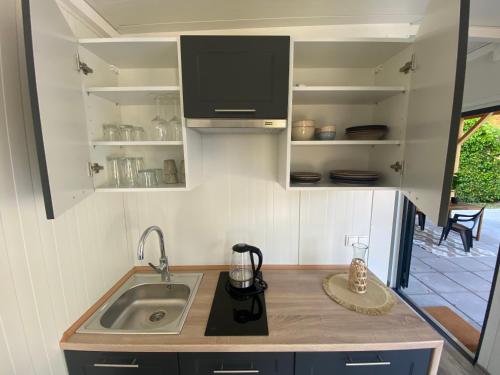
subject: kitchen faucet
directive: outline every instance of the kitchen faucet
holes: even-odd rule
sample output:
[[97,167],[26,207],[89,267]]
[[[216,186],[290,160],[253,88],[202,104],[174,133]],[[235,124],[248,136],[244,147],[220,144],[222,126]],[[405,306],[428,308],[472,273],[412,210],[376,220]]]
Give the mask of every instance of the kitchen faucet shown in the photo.
[[152,232],[156,232],[158,236],[159,241],[160,251],[159,266],[156,266],[151,263],[148,263],[155,271],[161,274],[161,280],[169,282],[171,281],[168,262],[168,259],[165,254],[164,239],[163,233],[161,229],[157,226],[151,226],[145,230],[140,239],[137,250],[137,254],[138,260],[144,260],[144,248],[145,242],[147,238]]

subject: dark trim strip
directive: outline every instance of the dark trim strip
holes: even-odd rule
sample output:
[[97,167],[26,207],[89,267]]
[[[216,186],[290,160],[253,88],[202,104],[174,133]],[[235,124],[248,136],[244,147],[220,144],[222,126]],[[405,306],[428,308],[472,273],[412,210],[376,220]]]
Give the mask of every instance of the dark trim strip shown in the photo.
[[[473,362],[474,364],[477,363],[481,349],[486,329],[490,314],[491,306],[498,278],[498,275],[500,267],[500,257],[497,255],[496,264],[493,278],[491,286],[490,291],[487,307],[485,314],[477,350]],[[500,253],[500,244],[499,249],[497,254]]]
[[28,90],[30,97],[31,109],[37,155],[43,195],[47,219],[54,219],[54,212],[51,194],[49,178],[43,138],[43,134],[40,114],[36,79],[34,58],[31,23],[30,6],[29,0],[22,0],[22,13],[25,49],[28,84]]
[[496,112],[500,111],[500,103],[499,105],[487,107],[479,109],[468,111],[461,114],[462,117],[467,117],[475,115],[480,115],[485,113]]
[[458,41],[457,62],[455,78],[455,85],[449,136],[446,161],[443,179],[443,186],[438,221],[437,225],[443,226],[447,223],[448,215],[449,199],[452,186],[453,174],[457,148],[464,89],[467,51],[470,5],[470,0],[461,0],[460,5],[460,13]]

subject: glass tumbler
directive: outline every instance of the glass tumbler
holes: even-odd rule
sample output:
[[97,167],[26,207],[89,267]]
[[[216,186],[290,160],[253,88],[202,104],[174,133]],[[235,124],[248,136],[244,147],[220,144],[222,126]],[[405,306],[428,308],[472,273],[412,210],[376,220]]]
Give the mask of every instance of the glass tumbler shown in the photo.
[[138,185],[138,175],[137,162],[137,158],[133,157],[126,157],[122,159],[123,181],[124,186],[130,187],[134,187]]
[[120,136],[120,140],[123,141],[131,141],[133,140],[132,136],[134,127],[131,125],[121,125],[119,126]]
[[348,282],[350,290],[355,293],[362,294],[366,293],[367,289],[368,275],[367,259],[368,251],[368,246],[364,244],[360,243],[353,243],[353,258],[350,265],[349,272]]
[[120,136],[118,127],[116,124],[108,123],[102,125],[103,133],[103,139],[106,141],[118,141],[120,140]]
[[155,169],[146,169],[144,170],[140,170],[138,174],[140,187],[146,187],[144,188],[156,187],[159,185],[157,175]]
[[123,183],[122,156],[107,156],[108,172],[108,182],[111,187],[122,187]]
[[141,127],[133,127],[132,134],[132,140],[135,141],[144,141],[145,139],[145,132],[143,128]]

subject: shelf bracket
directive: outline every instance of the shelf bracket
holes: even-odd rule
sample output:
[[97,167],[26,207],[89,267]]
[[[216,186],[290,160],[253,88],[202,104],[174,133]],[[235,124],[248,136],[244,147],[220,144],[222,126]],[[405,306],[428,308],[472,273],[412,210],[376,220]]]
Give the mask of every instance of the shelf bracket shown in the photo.
[[412,54],[411,59],[411,60],[405,63],[399,70],[402,73],[407,74],[411,71],[415,71],[416,67],[415,58],[415,54]]

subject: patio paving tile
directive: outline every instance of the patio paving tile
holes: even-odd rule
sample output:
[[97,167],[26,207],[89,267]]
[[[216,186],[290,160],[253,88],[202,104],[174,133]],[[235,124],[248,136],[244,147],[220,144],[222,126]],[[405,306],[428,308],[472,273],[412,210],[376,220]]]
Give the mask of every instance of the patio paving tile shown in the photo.
[[452,308],[454,307],[447,301],[443,298],[436,294],[420,294],[418,295],[411,295],[410,298],[416,305],[420,307],[439,306],[446,306]]
[[437,271],[442,272],[456,272],[465,271],[465,269],[454,263],[444,258],[437,257],[435,258],[423,258],[420,260],[430,266]]
[[494,271],[495,270],[490,270],[492,271],[478,271],[473,273],[479,276],[485,280],[491,283],[493,279]]
[[483,320],[487,305],[486,301],[471,292],[466,292],[464,293],[442,293],[441,296],[476,322],[482,322]]
[[496,257],[490,256],[485,256],[483,257],[476,257],[473,259],[477,260],[477,261],[490,266],[490,267],[494,268],[496,264]]
[[470,257],[457,257],[453,258],[447,258],[452,262],[460,266],[466,270],[469,271],[485,271],[493,269],[494,268],[490,266],[485,264],[478,261],[474,258]]
[[453,272],[451,273],[445,273],[445,277],[446,276],[459,284],[472,291],[476,292],[487,292],[491,289],[491,284],[486,280],[471,272]]
[[476,294],[480,297],[486,301],[488,301],[490,293],[488,290],[488,292],[484,291],[486,292],[478,292],[474,293]]
[[440,292],[458,293],[459,292],[467,292],[467,289],[440,273],[434,272],[432,273],[424,273],[414,274],[415,277],[429,288],[434,291],[439,293]]
[[420,259],[425,258],[431,258],[436,259],[434,258],[439,258],[438,256],[428,251],[423,250],[423,249],[418,246],[414,245],[412,248],[412,256],[416,257]]
[[411,261],[410,272],[413,273],[430,272],[434,271],[430,266],[420,260],[420,259],[412,257]]
[[428,294],[433,293],[430,289],[425,286],[425,284],[424,284],[414,277],[410,275],[408,288],[404,289],[405,293],[409,295],[422,294]]

